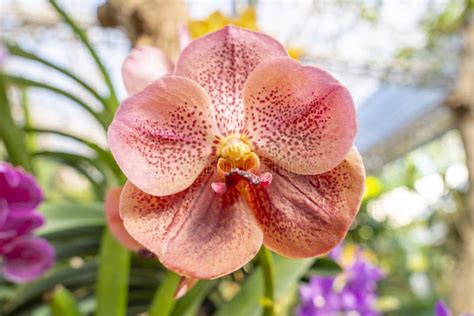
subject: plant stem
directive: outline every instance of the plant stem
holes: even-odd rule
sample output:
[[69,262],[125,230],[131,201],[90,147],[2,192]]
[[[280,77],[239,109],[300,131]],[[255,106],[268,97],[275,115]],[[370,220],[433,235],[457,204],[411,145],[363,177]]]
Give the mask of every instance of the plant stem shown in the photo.
[[264,281],[264,289],[263,312],[263,316],[274,316],[274,305],[273,301],[274,297],[274,289],[275,285],[274,272],[273,258],[271,252],[263,245],[259,253],[259,262],[262,270]]

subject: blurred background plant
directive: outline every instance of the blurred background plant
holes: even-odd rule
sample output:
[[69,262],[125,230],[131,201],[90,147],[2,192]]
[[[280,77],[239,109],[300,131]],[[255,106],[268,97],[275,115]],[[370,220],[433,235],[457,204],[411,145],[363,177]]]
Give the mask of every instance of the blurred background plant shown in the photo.
[[[347,84],[359,106],[360,132],[357,140],[368,169],[367,189],[361,211],[345,241],[350,248],[361,244],[383,273],[385,278],[379,281],[374,306],[383,315],[433,315],[435,301],[445,298],[457,313],[472,308],[473,278],[463,270],[474,262],[472,250],[473,194],[468,182],[472,176],[473,98],[472,91],[473,0],[392,2],[314,1],[155,1],[139,2],[120,0],[79,2],[3,1],[0,5],[1,50],[0,57],[0,158],[31,171],[37,178],[47,197],[40,211],[48,220],[38,233],[56,248],[57,263],[49,273],[35,282],[19,286],[2,279],[0,283],[0,314],[5,315],[136,315],[148,311],[150,315],[257,315],[267,302],[261,299],[263,291],[262,273],[257,260],[231,275],[217,280],[201,282],[180,301],[171,299],[179,277],[166,271],[158,262],[131,254],[116,242],[105,228],[103,201],[106,190],[122,183],[124,179],[106,146],[105,132],[125,92],[121,84],[120,65],[132,44],[157,45],[175,60],[179,52],[183,27],[193,39],[228,23],[271,33],[289,48],[298,47],[294,57],[326,68]],[[294,315],[300,302],[298,286],[303,290],[309,280],[340,279],[350,271],[351,265],[329,258],[291,261],[274,255],[276,282],[275,312],[284,315]],[[357,252],[353,252],[352,260],[357,260]]]

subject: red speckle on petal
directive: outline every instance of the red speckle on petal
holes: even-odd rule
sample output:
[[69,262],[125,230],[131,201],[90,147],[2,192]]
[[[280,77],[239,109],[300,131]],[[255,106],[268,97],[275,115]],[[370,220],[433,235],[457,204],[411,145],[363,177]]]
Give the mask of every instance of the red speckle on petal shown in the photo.
[[264,244],[271,249],[282,255],[290,257],[311,257],[325,253],[338,244],[344,237],[358,212],[364,188],[365,175],[361,159],[357,151],[354,148],[344,161],[335,168],[326,173],[318,175],[300,175],[292,173],[272,165],[273,180],[271,185],[265,188],[261,186],[248,186],[248,202],[260,223],[264,232]]
[[221,30],[198,39],[190,44],[183,52],[178,61],[175,71],[175,75],[189,77],[201,85],[208,93],[215,108],[217,125],[223,136],[240,131],[244,125],[244,116],[242,94],[244,84],[251,71],[264,60],[279,56],[286,56],[286,51],[278,42],[266,35],[229,26]]
[[343,160],[352,146],[357,127],[354,104],[348,91],[328,73],[316,67],[304,66],[289,58],[282,57],[273,59],[262,63],[254,70],[247,80],[244,90],[244,99],[247,118],[247,130],[258,154],[269,159],[290,171],[301,174],[316,174],[325,172],[333,168]]
[[111,150],[118,164],[129,180],[147,193],[161,196],[175,193],[183,190],[190,186],[205,167],[209,165],[216,150],[214,143],[219,134],[214,121],[213,108],[205,91],[190,79],[179,77],[168,76],[154,82],[141,92],[136,94],[124,101],[117,113],[109,129],[108,137]]

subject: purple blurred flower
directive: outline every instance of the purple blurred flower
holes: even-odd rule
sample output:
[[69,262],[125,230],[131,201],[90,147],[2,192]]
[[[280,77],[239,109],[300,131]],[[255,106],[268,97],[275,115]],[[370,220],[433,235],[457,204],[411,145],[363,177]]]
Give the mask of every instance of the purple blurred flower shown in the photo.
[[[364,258],[361,251],[357,250],[353,261],[347,266],[342,274],[338,276],[317,276],[311,277],[309,284],[301,286],[300,291],[301,304],[298,308],[298,316],[331,316],[348,315],[352,312],[358,315],[369,316],[377,316],[381,314],[374,307],[377,297],[376,293],[377,281],[383,279],[384,275],[380,269],[369,262]],[[328,255],[333,259],[341,263],[342,259],[342,247],[338,246]]]
[[452,316],[452,314],[449,308],[445,302],[441,300],[437,302],[435,306],[435,315],[438,316]]
[[[447,305],[443,300],[440,300],[436,303],[435,308],[435,316],[452,316],[452,312],[451,311]],[[462,316],[474,316],[474,314],[470,313],[463,313],[459,315]]]
[[44,198],[41,190],[33,177],[21,169],[12,166],[6,163],[0,162],[0,245],[1,267],[3,275],[7,280],[18,283],[27,282],[36,279],[49,269],[54,264],[54,249],[46,240],[32,236],[33,231],[44,224],[44,218],[36,209]]

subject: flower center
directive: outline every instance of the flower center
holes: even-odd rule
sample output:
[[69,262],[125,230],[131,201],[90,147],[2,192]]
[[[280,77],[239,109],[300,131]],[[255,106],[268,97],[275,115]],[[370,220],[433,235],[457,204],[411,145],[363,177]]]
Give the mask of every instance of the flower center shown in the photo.
[[220,175],[224,176],[228,175],[231,170],[236,169],[251,172],[258,170],[260,162],[258,157],[254,152],[250,140],[245,135],[233,134],[221,139],[219,144],[218,151],[219,156],[217,168]]
[[215,182],[211,184],[212,188],[216,193],[221,194],[225,193],[229,186],[236,187],[243,193],[247,192],[247,185],[258,185],[265,186],[270,185],[272,178],[271,173],[266,173],[262,175],[258,174],[260,163],[258,156],[253,152],[253,148],[251,142],[245,135],[235,134],[220,139],[218,147],[218,152],[219,158],[217,164],[217,170],[222,182]]

